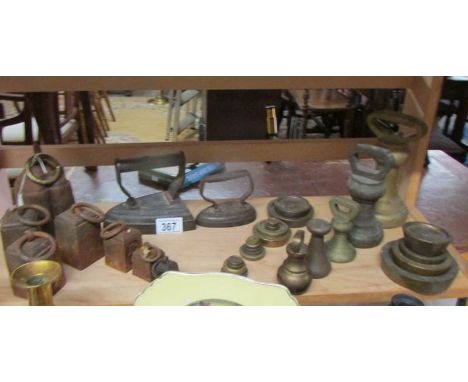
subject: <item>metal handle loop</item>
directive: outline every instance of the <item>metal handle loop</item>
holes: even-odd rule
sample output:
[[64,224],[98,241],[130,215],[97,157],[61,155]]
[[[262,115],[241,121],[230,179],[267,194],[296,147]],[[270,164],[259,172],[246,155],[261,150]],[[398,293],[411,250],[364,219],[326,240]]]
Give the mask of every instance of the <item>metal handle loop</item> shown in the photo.
[[[62,172],[62,168],[56,159],[49,155],[41,153],[37,153],[28,159],[25,165],[25,169],[27,177],[34,182],[45,186],[50,185],[56,182],[59,178]],[[44,170],[47,165],[53,169],[52,173],[47,175],[46,172],[42,171],[45,177],[38,177],[32,172],[32,168],[35,167],[36,163]]]
[[[20,256],[23,261],[29,262],[35,260],[44,260],[49,259],[55,254],[56,248],[56,242],[54,238],[46,232],[38,231],[27,231],[17,242],[18,247]],[[42,238],[47,240],[50,245],[35,253],[31,256],[23,252],[22,247],[26,242],[34,240],[36,238]]]
[[[51,216],[49,211],[45,208],[41,206],[34,204],[26,204],[15,208],[17,215],[18,220],[24,225],[38,227],[47,224],[50,220]],[[43,215],[43,218],[38,220],[31,220],[26,218],[21,215],[27,210],[34,210],[38,212]]]
[[89,222],[94,224],[101,223],[104,219],[104,212],[97,207],[89,203],[82,202],[76,203],[71,207],[71,212],[76,215]]

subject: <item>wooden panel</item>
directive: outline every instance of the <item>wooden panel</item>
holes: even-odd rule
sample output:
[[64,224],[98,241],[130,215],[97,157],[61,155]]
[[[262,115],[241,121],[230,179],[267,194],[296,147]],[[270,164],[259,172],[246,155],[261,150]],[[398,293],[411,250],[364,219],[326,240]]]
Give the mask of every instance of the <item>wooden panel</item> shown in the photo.
[[[326,278],[313,281],[308,291],[297,298],[303,304],[348,304],[387,303],[395,293],[409,293],[423,299],[463,297],[468,295],[468,278],[460,273],[450,288],[443,293],[429,297],[419,295],[392,282],[380,269],[380,246],[370,249],[359,249],[356,260],[347,264],[333,264],[332,273]],[[218,272],[225,258],[238,252],[239,247],[251,232],[254,223],[239,227],[214,229],[199,227],[195,230],[186,232],[181,235],[145,235],[144,239],[163,248],[169,256],[178,262],[181,272]],[[84,271],[78,271],[66,266],[65,270],[68,283],[55,297],[55,304],[60,305],[123,305],[132,304],[135,297],[149,284],[129,273],[124,274],[106,266],[102,259]],[[260,261],[247,263],[251,279],[259,281],[276,283],[276,270],[286,257],[285,248],[267,248],[267,255]],[[24,305],[26,301],[12,296],[3,257],[0,254],[0,305]],[[328,205],[328,197],[313,197],[309,199],[315,208],[317,217],[329,220],[331,216]],[[257,198],[250,201],[256,207],[259,219],[266,218],[266,205],[271,198]],[[208,204],[203,201],[191,201],[186,204],[195,215]],[[387,241],[402,237],[402,228],[385,230],[385,237]],[[104,210],[111,205],[100,205]]]
[[273,77],[231,76],[204,77],[200,76],[132,77],[103,77],[54,77],[50,76],[36,77],[0,77],[0,91],[9,92],[42,91],[75,90],[135,90],[158,89],[292,89],[319,88],[409,88],[414,81],[414,77],[395,76],[391,77],[337,76],[330,77],[280,76]]
[[[126,158],[147,155],[154,155],[159,153],[180,150],[184,151],[188,162],[225,161],[229,162],[238,161],[264,161],[285,160],[328,160],[345,159],[350,148],[360,142],[367,143],[375,143],[376,139],[370,138],[364,139],[319,139],[299,141],[275,140],[241,141],[176,142],[156,143],[121,144],[93,145],[88,144],[80,145],[48,145],[42,146],[42,151],[56,157],[65,166],[80,165],[84,166],[95,165],[113,165],[115,157]],[[7,168],[22,167],[26,160],[34,153],[31,146],[1,146],[0,151],[0,168]]]

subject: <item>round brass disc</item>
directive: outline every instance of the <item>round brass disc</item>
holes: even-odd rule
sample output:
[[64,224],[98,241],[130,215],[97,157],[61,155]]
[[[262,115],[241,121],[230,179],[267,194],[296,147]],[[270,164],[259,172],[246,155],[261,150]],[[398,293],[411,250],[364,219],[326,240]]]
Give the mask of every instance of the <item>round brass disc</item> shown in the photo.
[[253,228],[253,232],[255,236],[257,236],[265,247],[278,247],[282,246],[287,243],[291,235],[291,231],[288,225],[284,222],[275,218],[271,218],[258,222]]
[[398,245],[400,252],[408,258],[414,261],[425,264],[439,264],[445,261],[449,254],[446,250],[442,255],[436,256],[425,256],[419,255],[413,251],[410,250],[405,244],[404,239],[398,239]]
[[314,209],[307,200],[302,197],[296,196],[282,196],[268,203],[267,209],[269,217],[273,217],[283,221],[290,227],[295,228],[302,227],[313,217]]
[[434,225],[424,222],[408,222],[403,225],[404,239],[406,246],[411,250],[421,255],[430,256],[437,256],[443,253],[448,245],[452,240],[451,235],[443,229]]

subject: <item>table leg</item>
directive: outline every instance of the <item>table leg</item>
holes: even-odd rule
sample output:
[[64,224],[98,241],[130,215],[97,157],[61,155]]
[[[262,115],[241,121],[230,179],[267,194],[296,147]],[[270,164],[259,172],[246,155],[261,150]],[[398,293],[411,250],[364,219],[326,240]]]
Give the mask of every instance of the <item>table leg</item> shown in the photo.
[[452,135],[452,139],[457,143],[461,142],[463,138],[464,129],[466,121],[468,114],[468,98],[464,98],[461,102],[460,106],[459,111],[457,114],[456,120]]
[[91,105],[90,93],[86,91],[80,91],[79,94],[82,108],[83,112],[85,129],[85,138],[87,142],[91,144],[95,143],[95,139],[94,132],[95,131],[94,120]]

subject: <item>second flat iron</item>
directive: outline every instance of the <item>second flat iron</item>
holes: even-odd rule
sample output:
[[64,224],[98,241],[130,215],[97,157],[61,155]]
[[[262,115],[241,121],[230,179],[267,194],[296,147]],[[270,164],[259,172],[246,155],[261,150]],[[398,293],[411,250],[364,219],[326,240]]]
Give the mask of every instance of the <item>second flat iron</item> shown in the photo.
[[[181,199],[177,195],[179,190],[184,183],[185,161],[184,153],[181,151],[174,153],[127,159],[116,159],[115,164],[117,182],[124,194],[128,196],[127,201],[112,208],[106,213],[104,223],[105,225],[118,221],[123,221],[128,226],[138,229],[143,234],[156,234],[156,219],[169,218],[175,218],[179,217],[183,219],[183,231],[194,230],[196,226],[194,218]],[[171,166],[178,166],[178,174],[166,191],[135,198],[123,187],[121,174],[127,172]]]

